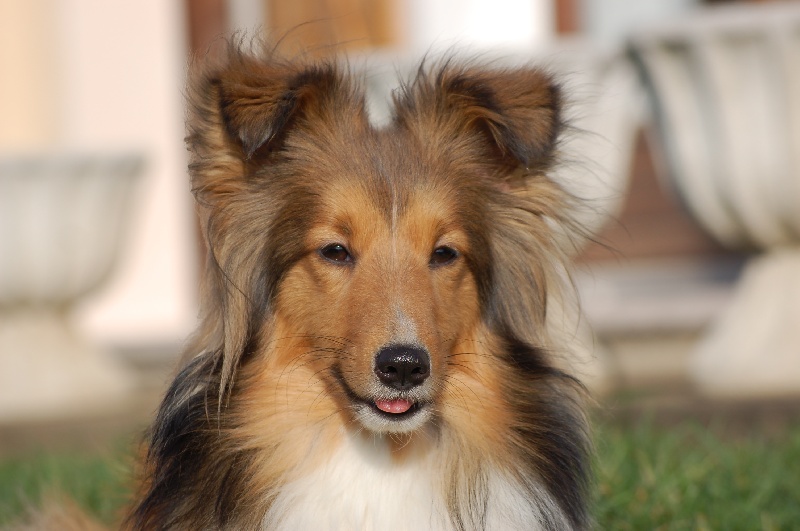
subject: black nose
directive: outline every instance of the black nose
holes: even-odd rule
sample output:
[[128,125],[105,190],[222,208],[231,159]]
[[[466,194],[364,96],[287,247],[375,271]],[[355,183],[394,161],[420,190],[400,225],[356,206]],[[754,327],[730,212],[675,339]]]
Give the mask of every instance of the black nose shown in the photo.
[[430,373],[430,359],[426,350],[415,345],[390,345],[383,348],[376,354],[375,363],[375,373],[384,384],[399,390],[408,390],[423,383]]

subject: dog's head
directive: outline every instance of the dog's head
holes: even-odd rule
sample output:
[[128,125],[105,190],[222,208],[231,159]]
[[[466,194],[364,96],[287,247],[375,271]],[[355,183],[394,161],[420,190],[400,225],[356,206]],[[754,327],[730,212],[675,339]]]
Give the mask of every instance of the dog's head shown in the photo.
[[381,130],[370,126],[359,86],[346,71],[330,62],[287,62],[268,52],[256,57],[233,50],[223,65],[198,74],[191,87],[189,133],[192,179],[209,248],[209,284],[200,343],[220,352],[223,387],[246,359],[263,356],[274,337],[264,330],[290,331],[313,369],[343,412],[370,431],[396,433],[414,431],[442,410],[437,403],[455,377],[473,379],[481,360],[468,360],[460,354],[478,352],[476,330],[483,325],[498,337],[538,341],[544,321],[548,280],[556,250],[551,222],[562,217],[563,195],[546,174],[553,161],[559,127],[559,89],[544,72],[534,69],[486,70],[450,61],[420,70],[416,77],[396,92],[393,123]]

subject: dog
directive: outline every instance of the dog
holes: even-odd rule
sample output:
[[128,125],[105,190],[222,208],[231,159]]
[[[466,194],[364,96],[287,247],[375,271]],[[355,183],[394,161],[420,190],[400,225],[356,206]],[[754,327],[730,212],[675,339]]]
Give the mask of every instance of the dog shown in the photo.
[[423,62],[416,74],[394,91],[392,123],[379,128],[370,123],[360,77],[336,61],[307,57],[285,58],[273,47],[231,45],[221,61],[197,69],[190,75],[188,124],[189,170],[207,250],[200,326],[189,342],[182,369],[169,387],[151,431],[141,487],[126,525],[127,529],[320,530],[587,530],[590,445],[581,384],[554,363],[552,353],[560,348],[547,333],[547,301],[559,296],[566,261],[561,237],[570,228],[569,197],[549,174],[557,162],[563,98],[559,85],[546,71],[531,67],[495,68],[453,58]]

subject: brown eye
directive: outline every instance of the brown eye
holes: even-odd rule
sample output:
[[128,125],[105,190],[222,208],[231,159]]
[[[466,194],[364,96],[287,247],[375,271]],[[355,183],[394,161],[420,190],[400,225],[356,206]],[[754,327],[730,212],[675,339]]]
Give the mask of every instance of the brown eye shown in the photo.
[[335,244],[331,244],[324,247],[320,250],[320,254],[326,259],[333,262],[342,263],[347,263],[353,261],[352,257],[348,250],[342,245],[337,243]]
[[444,246],[440,246],[433,251],[430,260],[430,265],[435,266],[445,265],[454,261],[458,256],[458,252],[450,247]]

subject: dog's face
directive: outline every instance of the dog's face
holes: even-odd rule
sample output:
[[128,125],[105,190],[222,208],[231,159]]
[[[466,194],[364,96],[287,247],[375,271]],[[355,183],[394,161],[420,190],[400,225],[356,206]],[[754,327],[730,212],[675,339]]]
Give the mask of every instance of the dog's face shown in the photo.
[[421,65],[414,78],[393,93],[393,118],[385,128],[375,128],[368,119],[360,78],[334,62],[306,57],[283,58],[274,50],[233,44],[221,62],[192,68],[189,89],[188,129],[189,167],[202,230],[208,245],[200,325],[186,349],[187,363],[168,389],[152,431],[140,501],[130,519],[131,528],[232,529],[310,528],[317,524],[348,528],[403,527],[405,507],[425,505],[409,522],[441,528],[586,528],[587,446],[575,382],[548,362],[545,301],[564,273],[563,228],[570,228],[569,201],[550,175],[559,129],[560,92],[550,76],[535,68],[489,68],[453,60]]
[[[536,70],[476,71],[444,66],[434,79],[422,74],[395,98],[396,116],[391,126],[377,131],[369,125],[359,91],[333,66],[322,68],[241,58],[199,85],[190,143],[193,151],[193,181],[204,216],[217,285],[213,287],[222,322],[208,329],[222,332],[223,380],[236,371],[242,352],[252,348],[267,311],[297,338],[304,365],[322,384],[340,412],[373,433],[404,433],[416,430],[441,413],[453,381],[473,379],[482,362],[478,359],[475,330],[479,326],[530,327],[529,316],[544,315],[543,280],[535,262],[520,263],[507,255],[514,251],[529,257],[545,246],[551,235],[545,219],[557,203],[555,188],[542,172],[549,166],[558,127],[558,92],[547,76]],[[286,366],[300,363],[286,359]]]
[[[372,161],[360,164],[325,163],[307,171],[328,173],[312,180],[319,183],[313,220],[304,235],[302,256],[287,272],[279,287],[276,312],[298,329],[315,348],[325,350],[327,355],[311,356],[322,378],[345,411],[351,411],[358,422],[374,432],[404,432],[416,429],[430,418],[452,356],[459,340],[475,325],[479,313],[478,292],[472,267],[474,246],[458,213],[458,187],[447,186],[436,168],[419,163],[429,155],[418,151],[397,132],[383,132],[369,142],[359,139],[329,156]],[[384,153],[402,153],[407,157],[387,156],[367,157],[367,145],[379,145]],[[338,168],[342,174],[331,175],[331,168]]]

